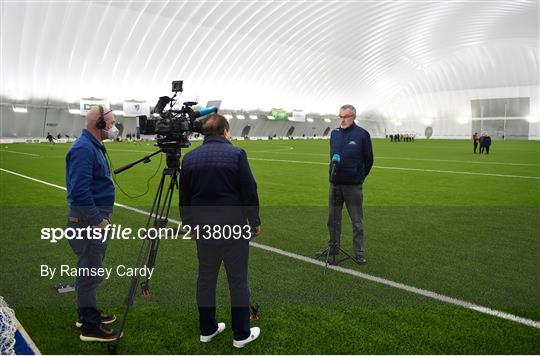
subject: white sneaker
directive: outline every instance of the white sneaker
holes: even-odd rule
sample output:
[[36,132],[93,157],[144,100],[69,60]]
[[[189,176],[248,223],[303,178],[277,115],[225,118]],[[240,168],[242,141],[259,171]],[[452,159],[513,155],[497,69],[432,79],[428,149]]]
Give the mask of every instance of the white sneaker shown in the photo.
[[251,335],[247,338],[246,339],[237,341],[238,340],[233,340],[233,346],[237,348],[242,348],[246,345],[255,340],[259,337],[260,333],[260,328],[258,327],[253,327],[249,330],[251,330]]
[[213,338],[224,331],[226,327],[226,324],[221,322],[219,323],[218,324],[218,329],[213,334],[205,336],[201,335],[200,336],[200,341],[204,343],[207,343],[213,340]]

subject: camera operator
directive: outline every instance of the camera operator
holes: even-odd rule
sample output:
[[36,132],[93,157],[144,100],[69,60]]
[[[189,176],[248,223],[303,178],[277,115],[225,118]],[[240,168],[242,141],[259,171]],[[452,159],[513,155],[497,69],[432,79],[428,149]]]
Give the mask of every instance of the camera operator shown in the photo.
[[[101,142],[105,139],[115,139],[118,133],[111,110],[105,109],[101,106],[91,108],[86,117],[86,122],[81,137],[76,140],[70,148],[66,157],[66,175],[67,197],[70,207],[68,226],[74,228],[82,228],[90,226],[104,229],[109,223],[109,217],[113,208],[115,196],[115,190],[105,156],[105,148]],[[78,318],[76,325],[81,328],[80,340],[85,341],[112,341],[118,336],[118,332],[104,325],[116,321],[116,316],[102,313],[97,308],[97,291],[102,278],[98,276],[84,276],[78,275],[75,282],[78,312]],[[107,246],[107,242],[90,239],[90,235],[81,240],[75,239],[69,240],[70,246],[77,256],[77,269],[89,268],[96,269],[102,267]]]
[[[183,225],[188,226],[193,232],[194,227],[210,226],[222,228],[225,236],[225,228],[236,226],[247,226],[253,234],[257,235],[260,231],[259,206],[257,186],[248,163],[246,152],[230,144],[229,123],[222,115],[212,114],[203,123],[202,132],[205,136],[203,144],[185,155],[182,164],[182,173],[180,181],[180,208]],[[248,272],[249,238],[229,239],[215,235],[208,239],[196,234],[197,252],[199,264],[197,286],[197,302],[200,320],[200,342],[208,342],[225,330],[225,323],[216,323],[216,287],[219,270],[223,261],[226,270],[231,300],[231,310],[232,328],[234,336],[233,346],[240,348],[253,341],[259,336],[261,330],[257,327],[250,328],[250,321]]]

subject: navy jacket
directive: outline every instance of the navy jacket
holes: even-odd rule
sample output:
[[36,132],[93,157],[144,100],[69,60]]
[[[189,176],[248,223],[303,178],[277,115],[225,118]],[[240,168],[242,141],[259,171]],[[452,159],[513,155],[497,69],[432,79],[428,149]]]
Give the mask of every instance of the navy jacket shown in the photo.
[[187,153],[182,162],[182,168],[180,180],[180,210],[183,223],[187,225],[247,225],[256,226],[260,225],[259,210],[259,201],[257,191],[257,185],[250,169],[246,153],[243,149],[233,146],[226,138],[218,136],[207,136],[202,145]]
[[74,142],[68,151],[66,158],[66,176],[67,198],[70,205],[70,216],[77,217],[93,225],[99,224],[103,218],[107,218],[112,211],[114,203],[115,191],[114,185],[111,179],[109,168],[104,155],[105,149],[103,145],[87,130],[83,129],[81,137]]
[[481,146],[487,146],[491,144],[491,139],[489,136],[489,142],[488,140],[488,136],[481,136],[479,140]]
[[362,184],[370,172],[373,165],[373,156],[371,140],[369,133],[364,129],[354,123],[346,129],[336,128],[331,132],[330,143],[330,159],[337,153],[340,157],[340,162],[335,172],[335,176],[330,176],[331,183],[347,185]]

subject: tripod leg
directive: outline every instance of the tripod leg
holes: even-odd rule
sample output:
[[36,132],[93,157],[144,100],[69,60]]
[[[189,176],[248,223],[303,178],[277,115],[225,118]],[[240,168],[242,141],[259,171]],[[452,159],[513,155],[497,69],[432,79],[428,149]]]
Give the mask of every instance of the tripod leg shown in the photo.
[[[107,345],[109,354],[116,354],[117,350],[120,340],[120,336],[122,335],[125,325],[128,313],[130,309],[133,304],[135,296],[139,281],[139,276],[133,276],[127,293],[124,301],[125,309],[121,321],[119,331],[119,337],[111,344]],[[142,267],[143,262],[146,261],[148,254],[149,240],[144,240],[142,244],[140,249],[139,254],[137,261],[137,267]]]
[[324,274],[326,274],[326,271],[329,263],[330,251],[331,249],[330,244],[329,246],[326,250],[326,252],[325,267]]
[[[179,171],[173,168],[170,172],[171,177],[169,186],[167,191],[163,199],[165,203],[162,205],[158,204],[156,209],[157,213],[154,223],[154,227],[159,229],[162,228],[166,228],[168,221],[168,217],[173,196],[174,190],[177,186],[177,176]],[[148,268],[154,268],[156,259],[160,241],[158,237],[157,239],[152,240],[146,266]],[[149,294],[149,280],[148,278],[141,284],[143,296],[148,298]]]
[[342,252],[346,257],[344,259],[340,259],[342,260],[336,262],[336,266],[337,265],[342,262],[348,259],[350,259],[356,263],[357,263],[355,259],[348,253],[340,247],[338,247],[338,250]]
[[122,335],[125,324],[130,307],[133,305],[134,298],[138,282],[138,277],[132,277],[132,279],[129,290],[125,303],[125,308],[120,325],[119,331],[119,335],[114,342],[114,343],[107,345],[109,354],[117,354],[117,350],[120,340],[120,336]]
[[[150,226],[158,227],[163,221],[163,217],[160,213],[160,207],[162,214],[164,210],[168,214],[170,207],[172,194],[175,186],[174,182],[176,179],[177,170],[164,169],[155,197],[153,201],[152,208],[147,221],[146,227],[147,231]],[[116,354],[120,341],[120,337],[125,327],[128,314],[133,305],[135,296],[139,282],[139,276],[133,276],[124,302],[125,308],[120,325],[119,332],[119,337],[112,343],[107,346],[109,354]],[[137,260],[136,268],[140,268],[151,265],[154,266],[157,254],[157,250],[159,245],[159,240],[150,240],[145,237],[141,246]],[[171,183],[165,195],[165,203],[162,207],[163,192],[166,176],[171,176]],[[142,285],[143,295],[148,292],[148,279]],[[151,223],[154,217],[154,224]],[[166,222],[167,216],[164,217]]]
[[[338,194],[338,189],[337,185],[332,183],[331,187],[332,191],[332,200],[330,203],[332,207],[332,232],[329,243],[329,255],[331,250],[333,251],[331,265],[336,265],[336,254],[340,249],[338,243],[338,237],[341,233],[341,226],[338,230],[338,224],[341,225],[341,213],[343,201],[341,197]],[[327,268],[328,262],[327,264],[325,268]]]
[[[157,253],[159,245],[159,239],[157,240],[153,240],[151,246],[150,251],[146,265],[146,267],[150,269],[154,268],[156,259],[157,257]],[[143,298],[149,297],[150,293],[149,280],[147,277],[141,285],[142,293]]]

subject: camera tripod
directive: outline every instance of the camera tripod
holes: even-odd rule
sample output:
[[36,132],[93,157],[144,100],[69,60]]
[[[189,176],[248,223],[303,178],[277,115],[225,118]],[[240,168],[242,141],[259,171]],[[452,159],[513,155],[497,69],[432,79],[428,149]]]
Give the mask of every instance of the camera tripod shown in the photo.
[[[169,213],[174,190],[179,188],[180,170],[180,150],[181,144],[177,143],[167,143],[161,145],[159,150],[114,171],[117,174],[134,166],[142,162],[146,163],[150,162],[150,158],[160,153],[165,153],[167,166],[163,169],[161,177],[146,224],[146,232],[150,227],[159,228],[167,227]],[[124,302],[125,308],[118,332],[118,336],[114,341],[107,345],[109,354],[116,354],[117,350],[130,308],[132,307],[139,284],[140,276],[133,276]],[[136,267],[139,268],[143,267],[152,268],[155,266],[159,243],[159,238],[152,239],[145,237],[142,242],[138,255]],[[149,287],[149,278],[148,277],[140,283],[142,298],[148,297],[150,292]]]
[[[320,252],[315,255],[316,259],[325,258],[325,274],[329,264],[330,265],[336,266],[345,261],[349,259],[356,263],[358,262],[354,259],[351,255],[341,248],[337,241],[336,242],[337,232],[336,225],[342,221],[336,221],[338,209],[342,209],[342,206],[338,206],[337,201],[337,196],[336,187],[335,183],[331,183],[332,187],[333,194],[331,203],[330,203],[332,207],[333,221],[332,231],[333,233],[330,237],[327,248]],[[344,257],[338,260],[337,256],[339,252],[343,253]]]

